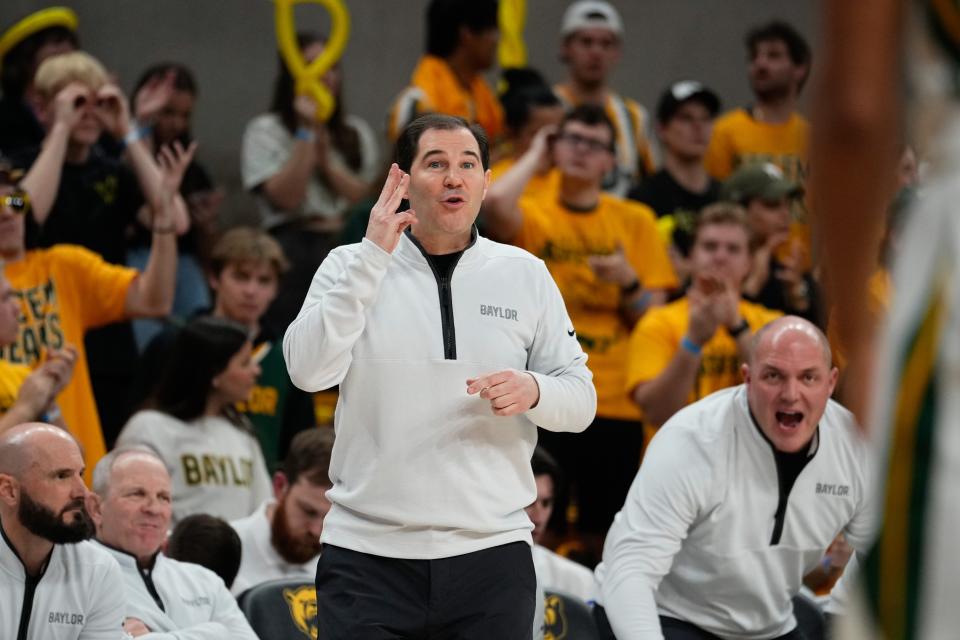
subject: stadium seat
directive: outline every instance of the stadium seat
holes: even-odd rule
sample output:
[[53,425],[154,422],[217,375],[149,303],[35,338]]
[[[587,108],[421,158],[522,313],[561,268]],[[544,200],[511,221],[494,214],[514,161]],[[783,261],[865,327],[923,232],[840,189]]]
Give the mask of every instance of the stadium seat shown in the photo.
[[601,640],[593,619],[589,606],[577,598],[558,592],[545,591],[544,624],[544,640]]
[[317,636],[317,609],[315,584],[301,579],[292,580],[282,579],[263,583],[253,587],[242,593],[238,599],[239,606],[255,632],[261,640],[293,640],[297,638],[307,638],[314,640]]

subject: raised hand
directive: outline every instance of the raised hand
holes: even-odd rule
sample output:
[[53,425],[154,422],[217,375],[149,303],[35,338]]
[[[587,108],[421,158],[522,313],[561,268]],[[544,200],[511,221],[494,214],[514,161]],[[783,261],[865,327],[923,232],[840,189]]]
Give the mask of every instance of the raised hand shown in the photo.
[[742,285],[742,290],[749,295],[754,296],[758,294],[770,278],[770,259],[777,247],[787,240],[789,233],[785,231],[771,234],[764,243],[755,249],[753,256],[751,270]]
[[506,369],[466,380],[468,396],[479,394],[480,398],[489,401],[494,414],[500,416],[513,416],[524,412],[535,406],[539,400],[539,387],[532,374],[514,369]]
[[76,82],[71,82],[58,92],[54,100],[53,113],[55,122],[63,123],[68,129],[72,129],[82,118],[85,110],[93,100],[90,90],[83,84]]
[[305,94],[295,96],[293,103],[294,109],[299,123],[306,127],[314,127],[317,123],[317,103],[313,98]]
[[97,103],[95,112],[105,130],[118,140],[122,140],[130,130],[130,119],[126,100],[120,89],[116,85],[108,84],[101,87],[97,92]]
[[399,242],[402,233],[411,225],[416,223],[417,219],[414,211],[410,210],[402,212],[397,211],[402,199],[407,195],[407,189],[409,182],[409,175],[399,169],[398,165],[394,162],[391,166],[379,199],[371,210],[365,237],[376,244],[389,253],[393,252]]
[[71,345],[66,345],[63,349],[50,352],[46,361],[36,371],[41,372],[53,379],[54,385],[52,389],[52,394],[51,401],[60,393],[71,380],[74,368],[78,355],[76,348]]
[[544,172],[552,165],[551,148],[551,141],[556,135],[559,128],[555,125],[549,124],[543,126],[535,133],[530,145],[528,152],[537,154],[539,161],[538,172]]
[[[713,336],[720,325],[712,307],[714,300],[713,292],[717,289],[712,289],[709,294],[702,291],[695,285],[688,290],[687,295],[689,306],[689,315],[687,337],[700,347],[706,344]],[[713,280],[707,288],[719,286]]]
[[191,142],[189,146],[185,149],[179,141],[175,141],[171,144],[162,147],[157,154],[157,160],[162,172],[164,193],[171,197],[179,191],[185,172],[192,161],[198,145],[196,141]]
[[168,103],[174,93],[176,73],[173,69],[164,74],[152,77],[138,91],[134,97],[134,116],[140,124],[152,123],[160,112]]
[[175,203],[185,171],[192,160],[198,144],[193,141],[186,150],[178,140],[172,144],[161,148],[157,155],[157,161],[161,174],[157,202],[151,202],[151,209],[153,213],[153,227],[155,231],[174,227],[178,233],[184,233],[187,227],[179,228],[177,220],[178,208]]
[[739,286],[728,279],[724,279],[717,276],[718,289],[711,296],[711,306],[713,314],[719,324],[732,330],[743,321],[739,309],[741,299]]

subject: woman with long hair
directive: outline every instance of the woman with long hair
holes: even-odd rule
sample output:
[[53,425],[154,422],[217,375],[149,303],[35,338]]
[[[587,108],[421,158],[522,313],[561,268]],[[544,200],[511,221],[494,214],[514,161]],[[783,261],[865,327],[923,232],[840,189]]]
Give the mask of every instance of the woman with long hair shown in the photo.
[[[295,81],[281,58],[270,111],[254,118],[247,126],[242,143],[242,171],[244,187],[256,194],[264,226],[281,244],[292,265],[264,322],[276,333],[282,333],[298,312],[316,269],[329,251],[336,245],[347,208],[366,196],[379,168],[378,140],[369,125],[359,118],[346,112],[343,102],[342,75],[339,67],[332,68],[321,79],[335,100],[335,109],[326,123],[317,118],[315,102],[308,95],[296,95]],[[309,63],[323,51],[327,40],[317,34],[299,33],[297,39],[305,60]]]
[[234,322],[218,318],[202,317],[186,325],[178,335],[156,389],[143,409],[131,417],[118,438],[118,445],[141,444],[151,447],[165,462],[173,480],[173,523],[192,513],[206,513],[228,520],[249,516],[271,493],[270,480],[259,444],[247,421],[235,408],[235,404],[248,398],[260,369],[253,357],[251,340],[246,328]]

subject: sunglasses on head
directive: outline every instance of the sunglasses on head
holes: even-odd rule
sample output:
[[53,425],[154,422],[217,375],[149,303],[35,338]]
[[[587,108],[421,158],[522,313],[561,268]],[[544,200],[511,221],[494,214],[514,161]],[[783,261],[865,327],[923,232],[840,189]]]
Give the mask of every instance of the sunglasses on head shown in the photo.
[[15,213],[20,214],[25,214],[29,212],[30,208],[30,197],[25,191],[17,190],[10,193],[0,196],[0,208],[8,208]]

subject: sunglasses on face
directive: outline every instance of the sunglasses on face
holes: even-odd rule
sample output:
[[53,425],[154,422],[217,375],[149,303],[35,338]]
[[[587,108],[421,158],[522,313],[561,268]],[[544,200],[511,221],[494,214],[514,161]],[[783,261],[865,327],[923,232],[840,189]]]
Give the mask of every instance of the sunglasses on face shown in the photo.
[[0,208],[8,208],[14,213],[23,215],[29,212],[30,208],[30,200],[29,195],[25,192],[19,190],[0,196]]

